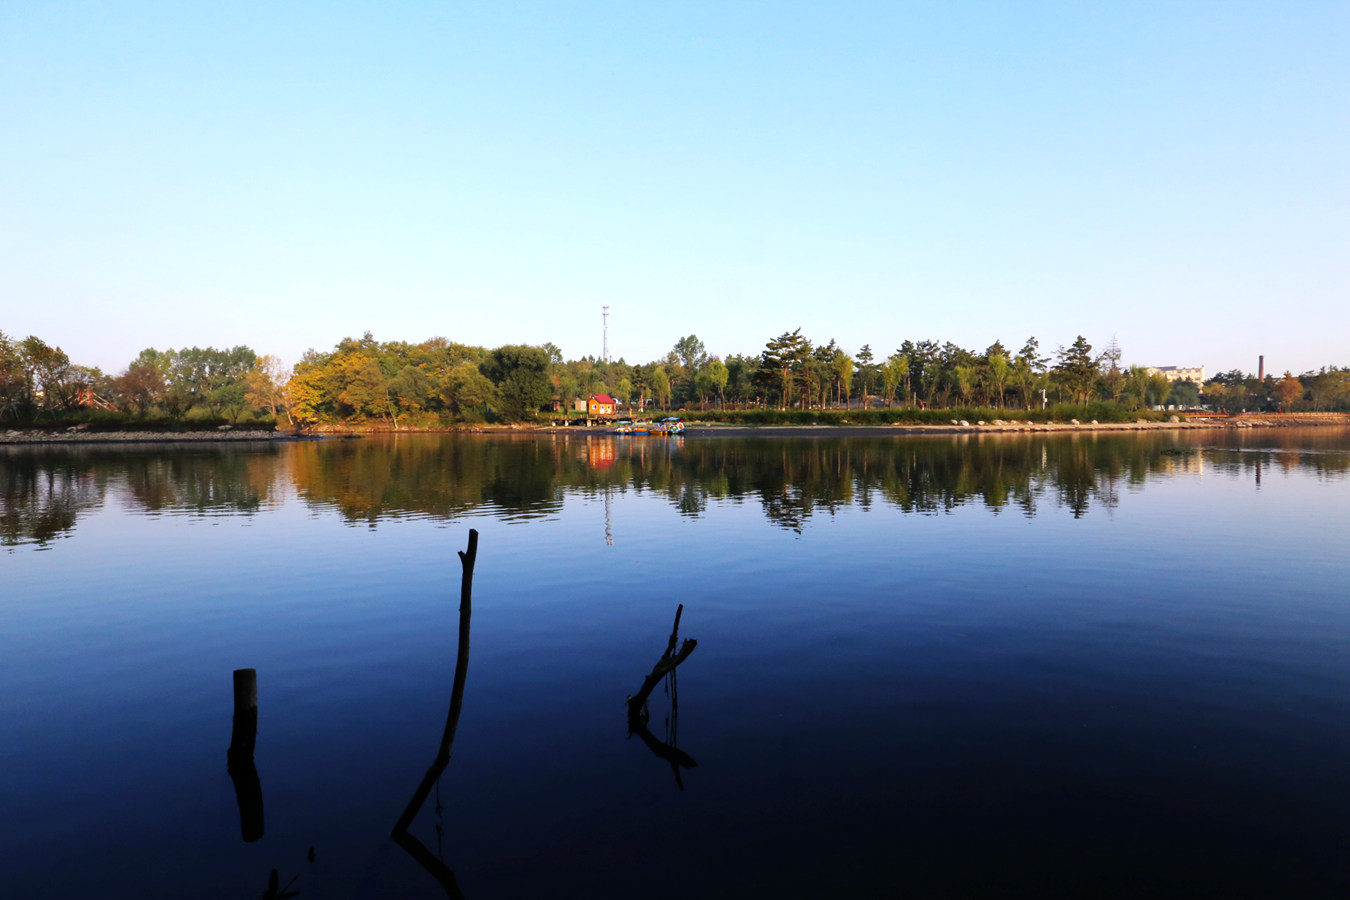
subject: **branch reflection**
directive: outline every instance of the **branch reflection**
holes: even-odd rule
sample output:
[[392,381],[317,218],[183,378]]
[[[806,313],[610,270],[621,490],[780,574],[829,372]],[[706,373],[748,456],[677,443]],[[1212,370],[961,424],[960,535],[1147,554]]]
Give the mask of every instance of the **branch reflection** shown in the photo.
[[437,880],[450,898],[463,898],[453,871],[437,856],[429,851],[408,829],[448,765],[461,711],[469,658],[472,581],[478,541],[478,530],[469,529],[468,550],[459,552],[462,570],[461,595],[457,655],[451,698],[441,742],[429,768],[391,831],[392,839]]

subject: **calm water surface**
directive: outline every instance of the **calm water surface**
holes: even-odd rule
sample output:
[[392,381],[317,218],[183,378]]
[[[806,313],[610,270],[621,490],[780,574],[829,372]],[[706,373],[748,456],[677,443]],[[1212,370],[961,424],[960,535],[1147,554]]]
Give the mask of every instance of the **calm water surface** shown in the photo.
[[[304,898],[463,897],[1134,896],[1345,896],[1350,880],[1350,432],[1290,430],[1180,434],[837,439],[408,437],[263,446],[0,449],[0,895],[15,897],[259,897],[273,869]],[[469,671],[452,759],[411,829],[421,856],[388,837],[441,742],[455,663],[460,549],[479,531]],[[266,826],[248,843],[225,753],[231,739],[232,670],[258,669],[259,720],[254,758]],[[682,602],[681,633],[699,646],[649,702],[648,734],[630,736],[624,704],[662,653]]]

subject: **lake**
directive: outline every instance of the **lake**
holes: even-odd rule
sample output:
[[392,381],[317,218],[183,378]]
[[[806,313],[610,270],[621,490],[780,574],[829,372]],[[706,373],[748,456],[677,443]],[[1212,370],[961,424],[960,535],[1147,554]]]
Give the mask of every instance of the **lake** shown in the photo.
[[[1350,432],[1340,428],[1062,435],[813,437],[406,436],[259,445],[0,447],[0,892],[6,896],[250,898],[299,890],[301,897],[592,897],[1345,896],[1350,881]],[[428,771],[444,735],[455,675],[461,561],[471,528],[478,532],[468,661],[451,758],[400,842],[389,834]],[[227,761],[234,723],[233,671],[257,670],[257,726],[253,754]],[[698,646],[649,696],[646,719],[630,720],[625,705],[664,652],[681,603],[680,635]]]

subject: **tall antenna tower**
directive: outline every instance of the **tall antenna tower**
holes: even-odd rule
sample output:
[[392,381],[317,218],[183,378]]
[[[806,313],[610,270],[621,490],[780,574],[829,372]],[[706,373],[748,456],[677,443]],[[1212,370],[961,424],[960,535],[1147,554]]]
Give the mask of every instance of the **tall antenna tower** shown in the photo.
[[609,353],[608,332],[609,304],[602,305],[603,327],[603,347],[602,358],[605,363],[610,362]]

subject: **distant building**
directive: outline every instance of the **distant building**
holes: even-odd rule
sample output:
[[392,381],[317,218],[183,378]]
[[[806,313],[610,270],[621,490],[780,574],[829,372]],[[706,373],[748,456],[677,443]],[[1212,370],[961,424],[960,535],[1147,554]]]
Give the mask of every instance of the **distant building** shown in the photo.
[[1192,381],[1198,386],[1204,384],[1205,380],[1204,366],[1194,367],[1165,366],[1161,367],[1145,367],[1149,375],[1162,374],[1169,382]]

